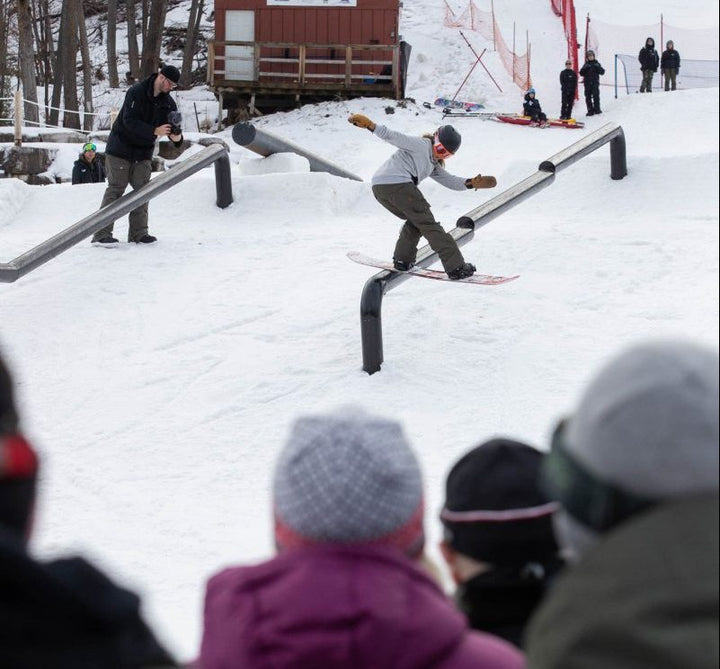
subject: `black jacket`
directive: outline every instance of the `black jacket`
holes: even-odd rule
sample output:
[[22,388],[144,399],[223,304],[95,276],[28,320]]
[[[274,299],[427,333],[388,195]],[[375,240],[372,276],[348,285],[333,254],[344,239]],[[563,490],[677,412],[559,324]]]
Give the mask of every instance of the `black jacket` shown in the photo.
[[560,72],[559,79],[562,93],[568,95],[575,95],[578,79],[577,73],[574,70],[565,68]]
[[131,669],[178,666],[160,645],[140,616],[138,596],[120,588],[83,559],[73,558],[44,563],[35,561],[16,537],[0,526],[0,667],[10,669]]
[[84,159],[84,154],[80,154],[79,159],[75,161],[72,173],[72,184],[99,183],[105,181],[105,173],[103,160],[100,156],[96,154],[95,158],[90,164]]
[[680,56],[678,51],[674,49],[666,49],[663,53],[661,59],[661,69],[673,69],[680,70]]
[[604,75],[605,71],[601,64],[596,60],[587,60],[584,64],[579,73],[584,79],[584,85],[598,85],[600,76]]
[[654,41],[648,40],[645,46],[640,50],[638,58],[640,64],[641,70],[651,70],[656,73],[659,63],[659,57],[654,45]]
[[525,116],[529,116],[535,119],[539,118],[542,114],[542,109],[540,104],[538,100],[530,97],[527,93],[524,97],[523,110]]
[[[154,84],[157,74],[153,74],[146,79],[135,84],[127,91],[123,105],[112,127],[106,147],[106,154],[132,161],[150,160],[152,158],[156,137],[154,133],[155,128],[168,122],[168,113],[178,110],[176,104],[169,94],[164,93],[154,96]],[[181,146],[183,141],[173,142],[176,146]]]

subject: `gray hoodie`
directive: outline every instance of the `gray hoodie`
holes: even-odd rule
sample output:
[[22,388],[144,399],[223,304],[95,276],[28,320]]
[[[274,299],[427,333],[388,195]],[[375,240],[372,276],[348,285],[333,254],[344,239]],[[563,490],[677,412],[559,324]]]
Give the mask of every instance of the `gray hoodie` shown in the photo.
[[465,179],[450,173],[443,168],[433,155],[432,144],[431,140],[425,137],[410,136],[389,129],[385,126],[377,124],[373,133],[378,137],[399,148],[386,162],[381,165],[373,176],[371,181],[372,185],[405,183],[412,182],[419,183],[429,177],[446,187],[453,190],[466,190]]

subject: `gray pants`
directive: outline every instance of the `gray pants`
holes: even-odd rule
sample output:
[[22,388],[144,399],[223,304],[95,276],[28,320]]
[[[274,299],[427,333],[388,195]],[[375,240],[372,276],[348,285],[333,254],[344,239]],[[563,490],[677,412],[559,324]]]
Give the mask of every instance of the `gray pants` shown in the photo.
[[[115,156],[105,155],[105,163],[108,185],[101,204],[102,208],[118,199],[123,195],[128,185],[137,190],[149,182],[151,177],[151,160],[146,160],[133,162]],[[129,219],[128,242],[136,241],[148,233],[148,204],[147,202],[130,212]],[[93,235],[92,242],[112,234],[114,223],[106,227]]]
[[395,247],[393,259],[412,263],[416,261],[417,247],[421,237],[425,238],[430,246],[439,256],[447,273],[461,266],[465,261],[455,240],[434,218],[429,205],[418,188],[412,183],[375,185],[372,188],[373,194],[379,203],[392,213],[405,221]]
[[676,90],[676,84],[677,68],[664,68],[663,71],[665,81],[664,82],[664,90],[667,91],[672,90]]
[[647,92],[652,92],[652,83],[654,72],[651,68],[646,70],[642,70],[642,82],[640,88],[640,93]]

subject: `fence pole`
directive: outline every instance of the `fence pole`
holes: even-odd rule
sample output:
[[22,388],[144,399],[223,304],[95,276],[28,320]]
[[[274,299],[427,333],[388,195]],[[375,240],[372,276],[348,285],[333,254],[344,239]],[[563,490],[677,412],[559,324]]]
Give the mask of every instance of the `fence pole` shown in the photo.
[[23,117],[22,96],[20,91],[16,90],[14,94],[14,145],[19,148],[22,144],[22,127]]

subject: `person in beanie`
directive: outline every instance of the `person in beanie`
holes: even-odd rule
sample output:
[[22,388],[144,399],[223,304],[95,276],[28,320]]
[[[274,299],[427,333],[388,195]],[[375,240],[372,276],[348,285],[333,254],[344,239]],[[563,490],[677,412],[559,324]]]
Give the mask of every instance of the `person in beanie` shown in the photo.
[[72,184],[100,183],[105,181],[105,172],[102,159],[97,154],[97,148],[94,143],[88,142],[82,147],[82,151],[78,159],[74,164],[72,174]]
[[354,407],[326,414],[303,416],[295,422],[276,463],[272,486],[277,557],[256,566],[227,568],[207,581],[202,642],[198,666],[202,669],[319,669],[476,669],[521,668],[523,655],[501,639],[473,631],[420,563],[424,547],[422,478],[418,462],[398,422],[370,415]]
[[574,105],[577,88],[578,77],[573,68],[573,62],[569,58],[565,63],[565,68],[560,73],[559,78],[561,89],[561,108],[560,119],[569,121],[572,117],[572,110]]
[[441,126],[433,133],[418,137],[409,136],[375,123],[366,116],[359,114],[351,114],[347,121],[358,127],[367,129],[381,139],[399,148],[372,176],[372,189],[374,197],[386,209],[404,221],[393,255],[394,267],[400,271],[406,271],[415,265],[418,244],[421,237],[425,238],[430,246],[439,256],[445,271],[450,279],[457,280],[471,276],[476,270],[475,266],[465,261],[456,241],[435,219],[428,204],[417,185],[428,176],[451,190],[490,188],[497,186],[495,177],[478,175],[471,178],[462,178],[449,173],[444,167],[445,161],[457,152],[461,143],[461,136],[452,125]]
[[31,556],[27,547],[31,532],[39,466],[38,455],[20,430],[13,394],[12,380],[6,367],[0,358],[0,622],[0,666],[16,669],[66,669],[111,667],[117,669],[161,668],[178,666],[155,638],[141,617],[138,596],[117,586],[95,567],[78,556],[42,563]]
[[600,95],[599,82],[600,76],[604,75],[605,71],[601,64],[596,60],[594,51],[588,50],[586,56],[586,60],[578,74],[583,77],[584,92],[586,103],[588,116],[602,113],[600,106]]
[[[179,69],[171,65],[165,65],[159,72],[134,85],[127,91],[123,105],[112,127],[106,147],[105,161],[108,183],[101,205],[105,207],[121,197],[129,185],[135,190],[141,188],[150,181],[152,168],[151,163],[156,140],[167,136],[177,148],[183,144],[183,134],[177,123],[173,123],[172,115],[177,113],[177,105],[169,93],[177,87],[180,77]],[[128,242],[150,244],[157,241],[156,237],[148,233],[148,202],[129,212]],[[117,245],[118,241],[113,235],[113,222],[93,235],[92,242],[98,245],[111,246]]]
[[543,469],[543,481],[548,493],[562,505],[556,517],[558,538],[572,563],[560,574],[530,623],[526,644],[530,669],[573,669],[581,667],[717,669],[720,658],[718,639],[718,560],[719,544],[718,449],[719,353],[686,341],[661,340],[640,343],[628,348],[605,364],[587,386],[574,413],[556,427]]
[[661,61],[661,67],[664,78],[664,91],[676,90],[676,78],[680,68],[680,53],[674,48],[674,44],[672,40],[668,40],[666,44],[666,50],[662,52]]
[[659,65],[659,56],[655,47],[655,43],[653,37],[648,37],[644,46],[639,53],[638,59],[642,73],[642,80],[640,88],[640,93],[647,92],[652,92],[652,81],[654,74],[657,70]]
[[539,100],[536,99],[536,92],[534,88],[530,88],[524,96],[523,110],[523,114],[531,118],[530,126],[547,127],[547,116],[542,110]]
[[544,455],[528,445],[507,439],[497,438],[482,444],[464,455],[452,468],[446,480],[445,503],[440,515],[444,533],[440,548],[457,586],[455,597],[457,606],[464,612],[473,628],[495,634],[521,647],[525,626],[544,595],[549,584],[562,565],[552,526],[552,516],[558,507],[557,503],[550,502],[540,489],[540,470]]

